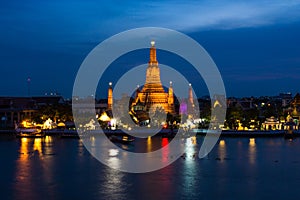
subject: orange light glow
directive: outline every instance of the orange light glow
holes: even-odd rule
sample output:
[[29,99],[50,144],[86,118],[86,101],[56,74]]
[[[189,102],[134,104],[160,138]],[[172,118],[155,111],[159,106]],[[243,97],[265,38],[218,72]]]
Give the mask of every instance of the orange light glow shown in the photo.
[[152,148],[152,140],[151,136],[148,136],[147,141],[147,152],[151,152]]
[[224,140],[220,140],[219,144],[222,148],[223,147],[226,145]]
[[20,153],[20,161],[25,161],[27,159],[28,155],[28,150],[29,152],[28,145],[28,139],[26,138],[21,138],[21,142]]
[[40,138],[35,138],[34,142],[34,146],[32,147],[34,147],[34,151],[36,151],[40,154],[42,154],[42,139]]
[[250,138],[249,143],[250,146],[253,147],[256,145],[255,140],[255,138]]

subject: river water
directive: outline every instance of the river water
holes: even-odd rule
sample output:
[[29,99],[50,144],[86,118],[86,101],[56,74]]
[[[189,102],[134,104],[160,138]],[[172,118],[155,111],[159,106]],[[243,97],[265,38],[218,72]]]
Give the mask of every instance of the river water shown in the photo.
[[[232,199],[300,199],[300,137],[293,140],[285,140],[281,138],[221,138],[206,158],[200,160],[197,156],[201,142],[201,135],[190,139],[192,145],[186,151],[186,155],[180,158],[172,164],[158,171],[140,174],[134,174],[117,171],[104,165],[91,156],[79,139],[64,139],[57,137],[47,136],[41,139],[17,138],[1,135],[0,140],[0,199],[110,199]],[[151,151],[167,144],[169,139],[157,137],[146,143],[142,143],[136,140],[130,148],[143,149],[140,151]]]

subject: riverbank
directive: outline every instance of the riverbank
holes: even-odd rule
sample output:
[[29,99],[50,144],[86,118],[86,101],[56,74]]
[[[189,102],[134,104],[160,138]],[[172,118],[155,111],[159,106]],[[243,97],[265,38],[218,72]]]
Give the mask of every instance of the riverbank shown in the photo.
[[[284,130],[280,130],[264,131],[261,130],[249,131],[223,130],[220,134],[213,130],[201,129],[192,129],[181,136],[187,136],[185,137],[196,135],[206,136],[207,135],[213,136],[230,137],[283,137],[285,132]],[[138,134],[143,137],[154,136],[170,137],[174,137],[178,131],[178,129],[160,129],[162,130],[154,129],[137,129],[129,131],[124,131],[120,129],[115,130],[89,130],[82,135],[96,135],[100,134],[104,132],[107,135],[128,135],[132,134],[133,136]],[[50,135],[77,134],[77,130],[55,129],[50,130],[42,130],[46,135]],[[11,129],[6,130],[0,130],[0,134],[16,134],[15,130]],[[300,137],[300,131],[298,130],[293,132],[295,137]]]
[[[227,130],[223,130],[221,134],[221,135],[217,133],[214,131],[210,131],[204,130],[206,131],[201,131],[197,132],[197,135],[204,135],[219,136],[219,135],[222,137],[283,137],[285,133],[285,131],[283,130],[265,131],[257,131],[259,130],[251,131],[243,131]],[[300,136],[300,134],[295,132],[295,136]]]

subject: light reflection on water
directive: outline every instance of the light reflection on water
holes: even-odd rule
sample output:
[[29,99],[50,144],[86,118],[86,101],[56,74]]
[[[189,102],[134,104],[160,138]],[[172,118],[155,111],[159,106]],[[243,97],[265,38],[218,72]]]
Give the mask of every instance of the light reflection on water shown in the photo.
[[221,161],[219,162],[224,162],[227,157],[226,148],[226,143],[224,139],[221,139],[219,142],[218,149],[219,157],[216,159]]
[[151,152],[152,150],[152,137],[150,136],[148,136],[147,141],[147,152]]
[[198,160],[197,139],[195,136],[188,138],[185,139],[186,146],[185,144],[185,152],[183,156],[182,157],[183,164],[182,173],[183,173],[182,177],[181,186],[183,189],[183,193],[182,195],[184,199],[192,198],[196,198],[196,194],[193,194],[193,189],[197,183],[199,175],[197,172],[197,162]]
[[249,141],[249,155],[248,153],[249,157],[249,160],[250,164],[255,164],[256,160],[256,147],[255,138],[250,138]]
[[[185,154],[171,165],[158,171],[144,174],[133,174],[125,173],[112,169],[101,164],[88,153],[80,140],[64,140],[59,138],[47,136],[48,137],[32,139],[28,138],[17,139],[1,143],[1,147],[7,150],[1,152],[0,157],[11,156],[6,158],[7,162],[14,162],[14,166],[0,171],[0,177],[4,180],[11,180],[11,183],[1,183],[1,192],[16,199],[41,199],[46,193],[49,199],[65,198],[108,199],[147,199],[151,198],[160,199],[176,199],[203,198],[214,199],[223,196],[247,199],[259,197],[270,198],[280,198],[281,192],[288,192],[293,196],[300,195],[293,190],[289,191],[290,186],[300,185],[300,174],[295,172],[300,170],[300,139],[289,141],[279,138],[221,138],[208,157],[200,160],[197,156],[203,137],[184,138],[185,148]],[[166,162],[171,152],[167,145],[169,142],[169,138],[153,138],[149,137],[143,144],[121,145],[121,148],[139,152],[152,150],[164,146],[162,153],[162,162]],[[116,147],[112,149],[105,149],[108,153],[108,162],[114,166],[121,165],[120,158],[128,158],[127,153],[119,151]],[[18,151],[19,153],[14,156],[4,153],[8,151]],[[91,145],[98,145],[93,142],[91,138]],[[281,191],[274,189],[280,187]],[[210,188],[215,188],[212,193]]]
[[[39,138],[35,138],[34,141],[34,143],[33,150],[40,155],[42,154],[42,141],[41,140],[43,139]],[[22,139],[24,139],[23,137]]]
[[[38,190],[40,182],[50,183],[54,182],[53,178],[55,175],[52,170],[52,159],[45,159],[45,156],[52,155],[52,148],[50,144],[52,139],[48,136],[44,138],[23,138],[19,139],[20,144],[19,155],[18,159],[16,161],[16,165],[14,186],[16,197],[14,198],[20,198],[19,194],[24,198],[36,199],[40,194]],[[43,148],[44,144],[48,148]],[[51,187],[46,188],[51,190]],[[48,195],[51,197],[51,194]]]
[[168,138],[162,138],[162,141],[161,146],[163,147],[161,153],[162,151],[162,161],[163,163],[167,163],[168,162],[168,158],[170,155],[169,147],[168,145],[169,143]]

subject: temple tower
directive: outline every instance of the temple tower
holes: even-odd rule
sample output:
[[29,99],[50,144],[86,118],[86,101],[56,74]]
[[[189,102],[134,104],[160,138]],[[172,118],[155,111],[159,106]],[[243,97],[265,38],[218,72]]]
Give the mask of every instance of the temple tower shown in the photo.
[[151,109],[152,111],[158,108],[162,108],[166,113],[170,113],[174,114],[174,104],[173,89],[171,84],[169,89],[166,93],[161,82],[160,75],[160,71],[157,60],[156,53],[155,42],[151,40],[151,45],[148,66],[146,72],[146,78],[145,83],[141,91],[138,92],[136,97],[131,106],[133,109],[138,108],[144,107],[143,110],[147,112]]
[[168,92],[168,104],[170,105],[174,105],[174,97],[173,92],[172,81],[170,81],[170,84]]
[[112,110],[113,100],[113,93],[112,86],[112,82],[109,82],[108,95],[107,110]]
[[158,62],[156,58],[156,53],[155,42],[153,41],[151,42],[150,55],[150,60],[149,60],[147,69],[146,74],[146,80],[143,88],[141,92],[144,93],[150,93],[148,92],[154,93],[152,92],[161,93],[165,93],[165,92],[162,86],[160,78],[160,70],[158,66]]
[[187,108],[188,115],[191,119],[194,116],[195,108],[193,96],[193,92],[191,82],[189,85],[188,95],[188,99]]

